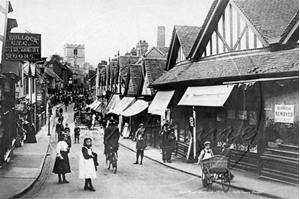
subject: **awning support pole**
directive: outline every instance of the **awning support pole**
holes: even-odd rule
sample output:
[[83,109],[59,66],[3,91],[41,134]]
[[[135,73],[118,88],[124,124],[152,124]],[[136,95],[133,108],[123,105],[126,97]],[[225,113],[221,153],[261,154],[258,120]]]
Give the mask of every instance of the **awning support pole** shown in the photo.
[[193,129],[193,133],[194,143],[193,147],[194,149],[193,150],[194,158],[196,158],[196,115],[195,106],[193,106],[193,117],[194,121],[193,124],[194,122]]

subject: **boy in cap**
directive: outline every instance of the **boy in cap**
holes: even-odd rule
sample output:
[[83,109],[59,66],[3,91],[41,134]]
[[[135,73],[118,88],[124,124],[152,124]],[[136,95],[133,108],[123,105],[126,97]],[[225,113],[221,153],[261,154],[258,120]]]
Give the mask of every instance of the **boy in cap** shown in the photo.
[[208,141],[204,142],[205,149],[204,147],[203,151],[202,149],[201,152],[198,158],[198,163],[199,165],[201,161],[205,159],[207,159],[211,157],[213,157],[213,152],[211,148],[210,149],[211,142],[209,141]]
[[77,123],[75,125],[74,132],[75,140],[75,145],[77,140],[77,143],[79,143],[80,131],[80,129]]
[[144,137],[144,135],[145,134],[141,133],[137,135],[136,148],[137,149],[136,156],[136,162],[133,164],[138,164],[139,155],[140,157],[141,155],[140,165],[142,165],[143,158],[144,154],[144,150],[146,147],[146,143]]

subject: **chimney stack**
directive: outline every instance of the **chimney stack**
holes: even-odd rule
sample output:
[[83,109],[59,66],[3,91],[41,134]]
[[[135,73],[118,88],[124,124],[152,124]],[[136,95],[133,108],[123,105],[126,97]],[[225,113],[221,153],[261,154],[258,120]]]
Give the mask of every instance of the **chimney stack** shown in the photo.
[[158,26],[157,42],[157,47],[165,47],[165,27],[163,26]]

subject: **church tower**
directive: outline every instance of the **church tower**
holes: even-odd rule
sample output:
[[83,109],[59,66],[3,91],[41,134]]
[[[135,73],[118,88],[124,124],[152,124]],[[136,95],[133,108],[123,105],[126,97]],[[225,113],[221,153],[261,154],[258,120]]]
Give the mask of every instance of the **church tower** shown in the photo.
[[84,67],[85,59],[85,45],[71,44],[65,44],[64,47],[64,57],[66,62],[71,63],[71,66],[75,68],[82,68]]

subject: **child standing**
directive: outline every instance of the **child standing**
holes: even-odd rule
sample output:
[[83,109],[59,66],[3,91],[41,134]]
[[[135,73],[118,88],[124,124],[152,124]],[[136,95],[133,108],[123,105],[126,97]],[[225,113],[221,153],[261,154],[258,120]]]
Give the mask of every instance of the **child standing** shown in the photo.
[[203,151],[202,149],[201,152],[198,159],[198,164],[200,164],[202,160],[207,159],[214,156],[213,153],[212,149],[210,148],[211,142],[209,141],[208,141],[204,142],[205,149],[204,147]]
[[76,139],[78,144],[79,143],[80,129],[78,125],[79,124],[75,124],[74,132],[75,140],[75,145],[76,143]]
[[94,156],[91,148],[92,146],[92,139],[90,138],[85,138],[84,141],[82,149],[82,151],[79,162],[79,178],[81,179],[85,179],[85,183],[84,190],[96,191],[92,185],[92,183],[91,179],[93,179],[97,178],[96,170],[93,158],[94,158]]
[[[69,147],[66,141],[67,139],[65,135],[63,134],[62,134],[56,148],[56,158],[53,170],[53,173],[58,174],[59,181],[58,182],[59,184],[68,183],[69,183],[66,179],[65,174],[71,172],[68,155]],[[63,179],[62,181],[61,177],[62,175]]]
[[66,141],[69,146],[70,149],[71,147],[71,143],[70,128],[68,127],[68,123],[66,123],[65,126],[64,132],[65,132],[67,139]]
[[143,158],[144,154],[144,150],[146,147],[146,143],[144,138],[144,134],[141,133],[137,135],[136,147],[137,151],[136,156],[136,162],[133,164],[138,164],[139,155],[140,157],[141,155],[140,165],[142,165]]

